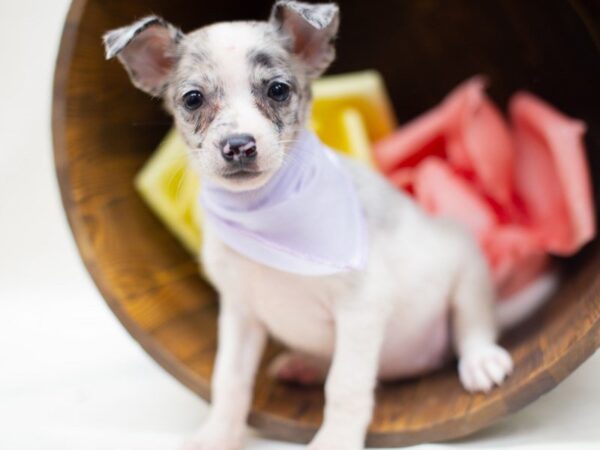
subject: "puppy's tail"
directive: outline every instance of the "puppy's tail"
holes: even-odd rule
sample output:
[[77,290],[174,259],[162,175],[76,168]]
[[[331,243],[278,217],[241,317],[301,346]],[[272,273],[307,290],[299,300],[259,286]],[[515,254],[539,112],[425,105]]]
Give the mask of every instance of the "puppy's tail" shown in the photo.
[[515,294],[501,299],[495,303],[496,307],[496,320],[501,330],[505,330],[516,325],[529,317],[546,302],[549,298],[557,289],[560,279],[558,271],[554,270],[543,275]]

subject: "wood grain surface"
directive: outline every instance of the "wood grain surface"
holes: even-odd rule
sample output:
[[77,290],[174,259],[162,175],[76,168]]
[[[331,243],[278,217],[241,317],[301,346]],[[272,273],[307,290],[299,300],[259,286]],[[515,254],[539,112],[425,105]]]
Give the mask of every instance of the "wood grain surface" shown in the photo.
[[[214,21],[266,17],[272,1],[134,0],[75,0],[68,15],[56,68],[53,114],[55,159],[64,205],[84,262],[109,305],[133,337],[171,374],[203,398],[210,398],[209,380],[215,355],[217,302],[215,292],[199,276],[196,264],[143,203],[134,190],[132,179],[171,124],[158,102],[133,89],[119,63],[104,61],[101,39],[103,32],[153,12],[189,30]],[[600,168],[600,8],[596,1],[545,0],[541,1],[499,0],[482,2],[430,0],[369,2],[342,0],[343,25],[339,43],[339,57],[332,72],[374,68],[380,70],[387,82],[400,119],[405,121],[435,104],[459,82],[478,72],[489,76],[492,97],[502,105],[513,91],[527,88],[557,105],[560,109],[589,122],[588,142],[597,199]],[[469,395],[460,388],[454,366],[421,379],[385,384],[378,388],[376,409],[369,436],[370,445],[393,446],[452,439],[472,433],[517,410],[554,387],[600,346],[600,245],[593,243],[575,259],[564,261],[565,279],[560,291],[540,313],[506,337],[505,343],[516,361],[516,371],[506,384],[489,395]],[[322,419],[323,389],[293,387],[272,382],[260,371],[250,423],[270,437],[299,442],[308,442]],[[273,344],[265,358],[265,362],[279,350]]]

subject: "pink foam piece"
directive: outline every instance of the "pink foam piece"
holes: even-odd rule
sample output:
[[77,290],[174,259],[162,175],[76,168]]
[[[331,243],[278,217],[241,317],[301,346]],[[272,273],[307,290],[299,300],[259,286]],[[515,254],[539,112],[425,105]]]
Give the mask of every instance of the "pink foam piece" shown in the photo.
[[430,157],[420,164],[415,178],[414,189],[416,200],[426,211],[434,215],[451,218],[464,225],[478,240],[482,240],[490,230],[498,226],[498,220],[492,208],[488,205],[483,197],[464,179],[459,176],[447,162],[438,158]]
[[539,238],[529,229],[515,224],[503,224],[489,230],[487,234],[480,240],[481,244],[490,264],[495,283],[498,288],[502,298],[513,294],[536,278],[548,267],[550,259],[542,246]]
[[484,93],[485,81],[482,77],[475,77],[458,86],[440,105],[404,126],[389,137],[377,143],[374,148],[375,159],[384,173],[394,173],[400,168],[416,166],[427,157],[436,156],[449,160],[455,168],[473,178],[488,195],[504,206],[510,202],[512,182],[512,168],[514,157],[514,150],[509,130],[500,113]]
[[528,225],[539,233],[545,248],[551,253],[564,256],[571,255],[595,236],[596,228],[589,170],[587,166],[583,137],[585,126],[583,122],[567,117],[548,104],[528,93],[518,93],[511,100],[509,109],[514,131],[514,138],[516,147],[515,180],[515,192],[521,202]]
[[425,158],[437,154],[442,156],[445,145],[445,130],[450,119],[448,108],[436,108],[413,120],[386,138],[377,142],[373,148],[375,160],[381,170],[385,173],[389,174],[401,168],[414,167]]
[[472,176],[477,182],[485,193],[502,205],[507,205],[511,200],[514,154],[514,150],[509,128],[498,109],[484,93],[485,83],[483,77],[474,77],[459,87],[447,102],[457,101],[458,110],[448,140],[448,158],[454,167]]
[[584,124],[564,115],[546,103],[528,93],[518,93],[511,100],[509,107],[512,126],[508,126],[498,109],[484,93],[485,81],[483,77],[473,77],[454,89],[441,104],[405,125],[396,132],[374,146],[374,156],[380,168],[395,186],[408,192],[430,214],[448,217],[462,224],[475,236],[488,259],[495,282],[501,296],[512,295],[543,273],[550,264],[549,253],[564,256],[572,255],[595,236],[596,227],[590,177],[583,144]]
[[390,174],[388,178],[391,183],[398,188],[402,190],[406,191],[410,193],[413,192],[414,181],[416,176],[416,170],[413,168],[401,168]]

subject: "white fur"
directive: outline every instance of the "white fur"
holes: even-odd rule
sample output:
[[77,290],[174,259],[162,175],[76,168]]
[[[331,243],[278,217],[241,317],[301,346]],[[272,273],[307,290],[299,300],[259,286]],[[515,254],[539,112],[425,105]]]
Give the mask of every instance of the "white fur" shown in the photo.
[[[460,359],[460,377],[466,389],[473,391],[485,391],[502,382],[512,369],[511,356],[495,344],[497,330],[494,322],[493,289],[484,259],[470,236],[455,224],[426,216],[414,203],[373,172],[347,161],[367,215],[370,234],[370,262],[365,272],[313,278],[283,273],[248,260],[218,241],[207,224],[202,260],[206,273],[222,295],[222,310],[219,351],[213,385],[215,407],[205,430],[220,429],[226,423],[226,430],[216,438],[222,446],[206,446],[204,440],[197,441],[194,450],[213,448],[233,450],[236,446],[223,446],[233,436],[242,435],[255,373],[267,332],[297,353],[283,356],[297,366],[299,354],[311,355],[302,371],[313,367],[316,375],[326,373],[313,358],[331,366],[326,384],[327,402],[324,425],[309,448],[313,450],[361,449],[373,407],[373,390],[378,378],[397,378],[425,373],[446,363],[454,346]],[[283,364],[280,357],[273,370],[276,374]],[[448,323],[451,309],[454,323]]]

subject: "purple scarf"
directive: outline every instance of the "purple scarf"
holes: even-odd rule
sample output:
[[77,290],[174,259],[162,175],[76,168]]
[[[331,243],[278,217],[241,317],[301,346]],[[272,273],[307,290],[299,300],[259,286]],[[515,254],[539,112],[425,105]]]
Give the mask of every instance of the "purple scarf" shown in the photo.
[[366,223],[355,188],[349,175],[341,164],[337,155],[310,132],[303,131],[279,171],[262,187],[252,191],[232,192],[209,183],[203,183],[201,199],[208,224],[225,244],[250,259],[281,271],[310,276],[328,275],[346,271],[363,269],[366,264],[368,249]]

